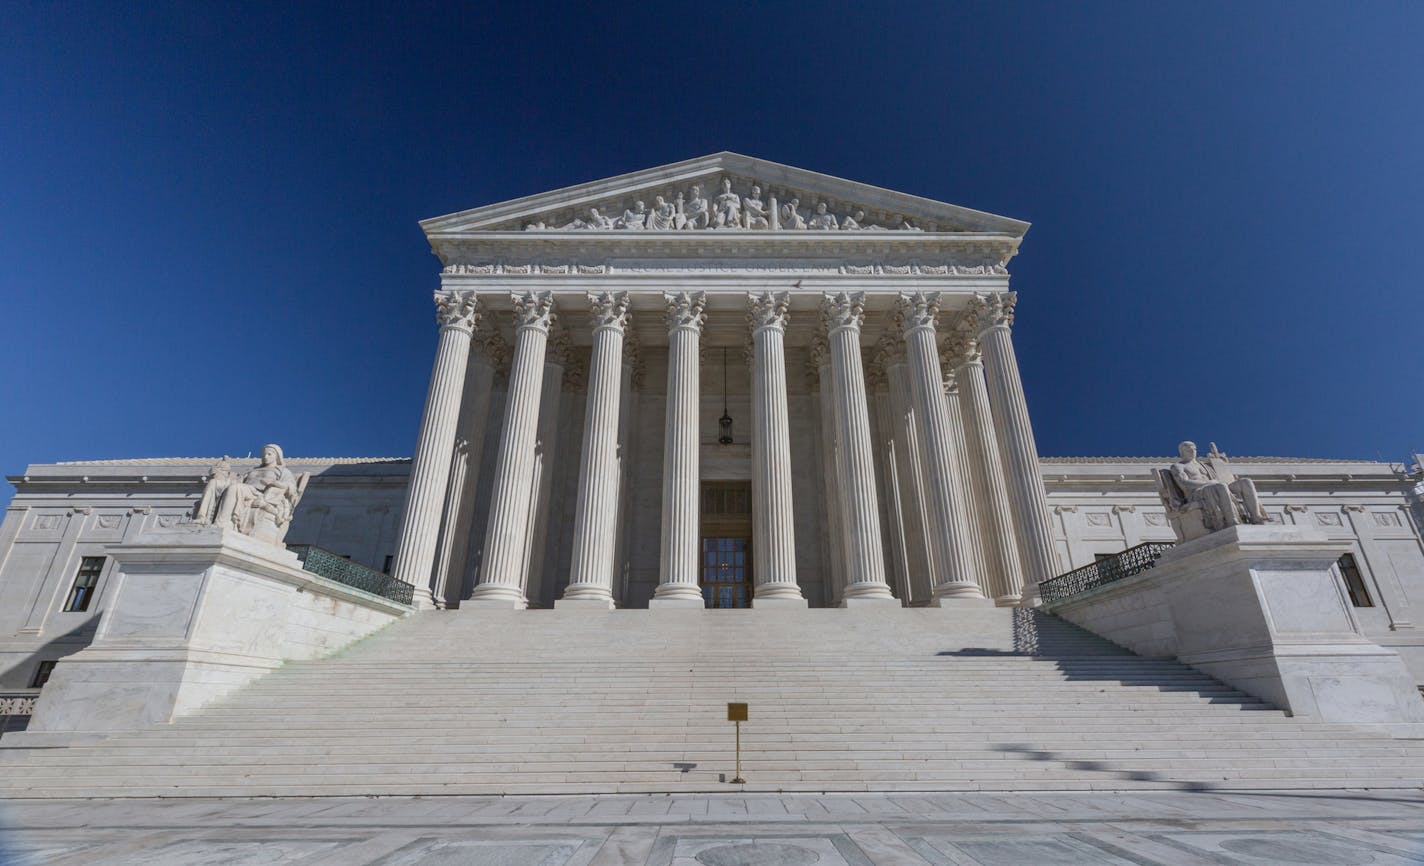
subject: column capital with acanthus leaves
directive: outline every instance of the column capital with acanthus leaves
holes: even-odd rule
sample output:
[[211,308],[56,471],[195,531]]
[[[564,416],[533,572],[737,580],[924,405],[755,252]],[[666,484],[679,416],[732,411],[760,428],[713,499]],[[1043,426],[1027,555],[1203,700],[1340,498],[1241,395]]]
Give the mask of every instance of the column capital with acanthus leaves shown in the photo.
[[535,329],[548,333],[556,318],[552,294],[548,291],[536,292],[510,293],[514,311],[514,322],[516,331],[527,329]]
[[476,294],[471,291],[436,291],[434,295],[437,322],[441,327],[457,329],[472,333],[481,316],[480,306]]
[[1013,323],[1016,300],[1016,292],[1001,292],[976,295],[969,305],[969,312],[977,323],[979,334],[997,328],[1010,329]]
[[831,333],[848,328],[859,330],[864,321],[865,303],[866,296],[864,292],[840,292],[824,295],[822,303],[822,317],[827,332]]
[[686,329],[694,330],[700,333],[706,318],[705,313],[706,297],[704,292],[684,292],[664,293],[667,313],[667,324],[669,332]]

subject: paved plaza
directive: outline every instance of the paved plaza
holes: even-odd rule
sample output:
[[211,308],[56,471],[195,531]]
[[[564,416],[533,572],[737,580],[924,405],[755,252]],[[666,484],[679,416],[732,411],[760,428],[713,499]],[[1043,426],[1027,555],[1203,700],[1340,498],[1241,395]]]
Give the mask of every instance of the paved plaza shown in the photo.
[[1124,794],[1088,793],[763,796],[670,796],[220,799],[4,801],[0,806],[4,829],[0,860],[7,866],[205,866],[293,864],[325,866],[433,864],[437,866],[611,866],[618,863],[672,866],[931,864],[1006,866],[1053,864],[1401,864],[1424,862],[1424,792],[1158,792]]

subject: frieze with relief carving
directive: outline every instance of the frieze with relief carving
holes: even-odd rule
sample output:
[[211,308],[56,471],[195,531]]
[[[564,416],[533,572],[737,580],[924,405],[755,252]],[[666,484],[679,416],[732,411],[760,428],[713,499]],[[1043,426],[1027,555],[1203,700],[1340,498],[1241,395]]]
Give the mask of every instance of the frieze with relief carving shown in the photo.
[[703,181],[642,190],[627,198],[613,198],[548,212],[521,224],[498,226],[497,231],[722,231],[949,232],[965,231],[962,227],[883,210],[869,209],[855,202],[829,198],[795,188],[780,186],[774,188],[750,178],[724,174],[710,187]]

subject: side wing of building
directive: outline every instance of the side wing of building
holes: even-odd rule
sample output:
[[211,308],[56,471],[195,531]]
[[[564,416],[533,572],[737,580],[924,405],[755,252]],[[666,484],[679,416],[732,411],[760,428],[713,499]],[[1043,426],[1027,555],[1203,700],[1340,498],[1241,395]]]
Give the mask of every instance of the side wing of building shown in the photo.
[[[111,564],[105,550],[150,526],[178,524],[189,516],[213,459],[177,458],[35,465],[10,480],[18,490],[0,525],[0,690],[32,689],[45,664],[86,647],[103,608]],[[1231,463],[1236,473],[1255,478],[1271,522],[1307,526],[1351,543],[1353,551],[1341,563],[1341,580],[1363,628],[1375,641],[1398,651],[1424,684],[1424,634],[1412,608],[1424,595],[1424,480],[1398,465],[1371,461],[1298,460],[1283,458],[1237,458]],[[1169,458],[1044,458],[1042,464],[1060,568],[1065,572],[1144,542],[1174,540],[1149,470],[1169,464]],[[290,459],[293,470],[312,473],[312,480],[294,518],[288,542],[315,545],[384,572],[390,570],[410,468],[406,459]]]

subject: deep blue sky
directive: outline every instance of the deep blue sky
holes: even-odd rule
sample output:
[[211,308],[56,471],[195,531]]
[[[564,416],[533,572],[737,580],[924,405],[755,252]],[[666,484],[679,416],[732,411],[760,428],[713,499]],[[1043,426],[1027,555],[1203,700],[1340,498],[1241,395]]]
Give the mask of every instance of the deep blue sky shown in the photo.
[[418,219],[725,149],[1032,221],[1022,253],[1011,264],[1021,303],[1015,337],[1041,452],[1047,455],[1168,454],[1181,437],[1216,440],[1228,453],[1398,458],[1424,446],[1424,59],[1424,3],[1101,3],[749,4],[666,3],[472,6],[441,3],[364,10],[357,4],[68,4],[4,3],[0,38],[0,473],[18,474],[28,462],[135,456],[240,454],[275,439],[296,455],[406,455],[412,450],[435,341],[429,296],[439,270],[417,226]]

